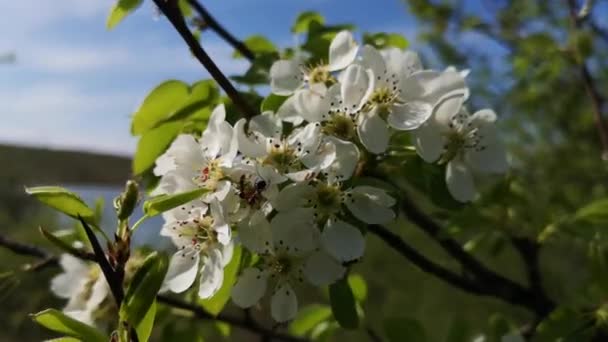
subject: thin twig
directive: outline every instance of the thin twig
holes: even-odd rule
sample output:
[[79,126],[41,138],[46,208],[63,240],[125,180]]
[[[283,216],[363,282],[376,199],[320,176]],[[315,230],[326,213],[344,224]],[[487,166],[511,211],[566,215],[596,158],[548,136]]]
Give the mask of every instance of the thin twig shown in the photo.
[[[189,311],[193,313],[197,318],[201,319],[216,320],[231,324],[245,330],[258,334],[280,341],[295,342],[302,342],[309,341],[306,339],[275,332],[262,326],[254,320],[246,317],[237,317],[225,314],[220,314],[217,316],[213,316],[200,307],[187,303],[182,300],[162,295],[158,295],[157,300],[162,303],[169,306]],[[29,256],[44,260],[49,265],[58,266],[58,257],[51,254],[40,248],[12,240],[0,235],[0,245],[13,252],[20,255]],[[36,272],[39,269],[29,269]]]
[[193,35],[187,25],[175,0],[153,0],[160,10],[171,23],[189,47],[192,53],[216,81],[235,105],[242,113],[245,117],[250,118],[256,115],[256,111],[241,97],[237,90],[228,79],[221,71],[209,56]]
[[408,244],[396,234],[382,226],[376,225],[368,225],[368,231],[375,235],[421,270],[435,276],[449,284],[466,292],[481,295],[482,293],[475,283],[470,280],[459,275],[431,261]]
[[[608,160],[608,128],[602,116],[602,109],[604,106],[604,100],[599,91],[593,79],[585,61],[584,60],[580,62],[579,70],[587,93],[591,101],[593,113],[602,147],[602,159]],[[566,0],[569,9],[570,19],[573,29],[578,30],[581,25],[581,21],[578,20],[578,17],[575,0]]]
[[246,58],[250,61],[254,61],[255,57],[254,53],[242,42],[235,37],[220,24],[215,19],[199,1],[195,0],[187,0],[193,8],[202,18],[207,26],[217,33],[221,37],[238,51]]
[[110,264],[105,253],[91,228],[80,215],[79,219],[91,244],[91,246],[96,257],[95,261],[101,269],[113,295],[118,307],[120,307],[124,297],[124,291],[122,286],[122,282],[118,279],[115,271]]
[[278,340],[292,342],[301,342],[308,340],[301,338],[276,332],[271,329],[261,326],[253,321],[251,320],[243,320],[242,318],[221,314],[217,316],[213,316],[199,306],[192,304],[164,295],[158,295],[157,300],[162,303],[173,307],[183,309],[192,312],[197,317],[203,319],[214,319],[222,321],[244,329],[246,329],[267,337]]

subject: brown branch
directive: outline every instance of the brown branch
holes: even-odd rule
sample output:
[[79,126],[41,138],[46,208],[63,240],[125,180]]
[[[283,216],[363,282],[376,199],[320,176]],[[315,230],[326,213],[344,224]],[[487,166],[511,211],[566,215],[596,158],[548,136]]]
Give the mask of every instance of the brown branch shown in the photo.
[[368,231],[375,235],[413,264],[423,271],[435,276],[440,279],[449,284],[466,292],[478,295],[483,294],[476,284],[469,279],[455,273],[450,270],[439,265],[431,261],[408,244],[396,234],[382,226],[376,225],[368,225]]
[[221,25],[215,19],[199,1],[195,0],[187,0],[193,8],[202,18],[207,26],[214,31],[223,39],[231,45],[238,51],[246,58],[250,61],[254,61],[255,57],[254,53],[241,41],[236,38]]
[[[158,295],[157,300],[166,305],[192,312],[197,318],[201,319],[216,320],[221,321],[269,338],[274,340],[292,342],[304,342],[309,340],[276,332],[264,327],[254,320],[247,317],[242,318],[226,314],[220,314],[216,316],[211,315],[202,308],[179,299],[163,295]],[[21,255],[34,257],[43,260],[47,266],[59,266],[58,257],[49,253],[46,251],[37,247],[14,241],[0,234],[0,246]],[[29,269],[34,271],[39,269]]]
[[[593,79],[585,61],[584,60],[580,62],[579,70],[587,93],[591,101],[593,113],[600,140],[602,147],[602,159],[608,160],[608,127],[604,121],[602,114],[602,109],[604,105],[604,101]],[[578,17],[575,0],[566,0],[569,10],[570,16],[570,20],[574,30],[580,29],[581,25],[581,21],[578,20]]]
[[401,208],[407,217],[411,222],[439,244],[444,250],[461,264],[464,270],[473,276],[483,294],[496,297],[512,304],[524,307],[543,317],[555,308],[555,303],[544,294],[537,293],[489,269],[473,256],[462,248],[459,242],[443,234],[443,230],[434,220],[429,217],[412,202],[406,196],[402,196],[402,201]]
[[154,2],[159,9],[175,28],[186,43],[195,57],[205,68],[225,92],[235,105],[242,113],[245,117],[250,118],[257,114],[255,110],[241,97],[237,90],[217,66],[196,39],[188,27],[175,0],[154,0]]

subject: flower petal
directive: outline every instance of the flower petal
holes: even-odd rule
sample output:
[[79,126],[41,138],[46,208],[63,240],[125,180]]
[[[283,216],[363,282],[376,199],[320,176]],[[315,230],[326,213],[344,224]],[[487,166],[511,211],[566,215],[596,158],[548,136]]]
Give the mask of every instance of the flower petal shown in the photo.
[[259,270],[260,269],[250,267],[244,270],[240,276],[232,289],[231,296],[233,302],[239,307],[246,308],[253,306],[262,298],[266,290],[267,284],[267,274]]
[[62,273],[53,278],[51,282],[51,289],[54,294],[62,298],[69,298],[75,295],[82,287],[88,276],[89,268],[85,262],[69,254],[62,254],[59,261],[65,273]]
[[280,60],[273,63],[273,64],[270,70],[271,86],[271,91],[275,94],[285,96],[290,95],[303,84],[304,79],[300,67],[300,62],[296,60]]
[[397,75],[401,79],[408,77],[414,73],[422,70],[422,64],[418,55],[418,54],[412,51],[403,51],[397,48],[391,48],[383,51],[386,65],[387,73]]
[[429,122],[421,126],[417,129],[413,131],[413,135],[417,153],[422,159],[429,163],[435,162],[440,157],[444,150],[444,138],[440,130],[437,125]]
[[369,152],[376,154],[382,153],[387,150],[390,136],[389,129],[385,121],[378,115],[373,112],[363,117],[363,118],[357,129],[360,140]]
[[267,155],[266,146],[266,141],[263,137],[259,137],[254,135],[250,137],[245,132],[246,119],[240,119],[235,125],[234,129],[237,136],[239,151],[244,155],[251,158],[258,158]]
[[200,281],[198,295],[200,298],[204,299],[212,297],[220,288],[223,282],[224,275],[223,268],[221,264],[221,253],[216,249],[210,252],[208,256],[204,258],[203,265],[201,269]]
[[347,110],[352,111],[359,109],[365,102],[373,90],[374,82],[372,71],[366,69],[359,65],[350,65],[341,75],[341,95],[343,103]]
[[307,204],[309,199],[313,196],[315,189],[307,183],[296,183],[285,186],[279,193],[274,203],[273,202],[273,207],[278,211],[284,211],[300,207],[302,207]]
[[312,285],[319,286],[324,286],[335,282],[343,277],[346,270],[338,261],[324,251],[320,250],[310,255],[307,259],[303,271],[306,278]]
[[357,53],[358,47],[352,35],[349,31],[343,30],[336,35],[332,41],[329,48],[329,63],[328,67],[329,71],[337,71],[345,68],[354,61]]
[[452,160],[447,164],[446,173],[446,184],[451,195],[457,200],[461,202],[467,202],[472,201],[476,193],[472,175],[468,167],[459,159],[457,158]]
[[316,235],[318,231],[313,222],[313,210],[308,208],[298,208],[291,210],[277,213],[270,223],[275,249],[281,249],[293,254],[300,254],[314,249],[316,245]]
[[172,292],[179,293],[183,292],[192,286],[195,280],[198,270],[199,259],[200,257],[198,251],[190,248],[186,248],[175,253],[171,258],[164,281],[163,288],[171,290]]
[[391,112],[387,119],[388,124],[392,127],[399,130],[412,130],[418,128],[430,118],[432,114],[432,106],[428,103],[420,101],[412,101],[401,105],[395,105],[391,108]]
[[340,220],[328,220],[322,234],[321,241],[326,251],[339,261],[346,262],[354,260],[359,258],[363,255],[365,247],[365,240],[360,230],[350,224]]
[[298,126],[305,120],[302,116],[298,111],[295,106],[296,100],[296,96],[289,96],[278,109],[276,113],[277,117],[283,120],[283,121],[292,123],[294,126]]
[[294,106],[297,112],[308,122],[320,122],[324,114],[328,113],[330,106],[330,100],[326,95],[327,91],[323,85],[319,84],[310,89],[303,89],[296,92],[293,96],[295,99]]
[[345,204],[350,211],[355,217],[364,222],[370,224],[383,224],[389,222],[394,219],[395,214],[390,207],[395,204],[395,200],[387,194],[384,190],[368,186],[359,186],[350,191],[351,196],[347,199]]
[[386,67],[384,59],[380,53],[374,47],[369,45],[365,45],[362,49],[361,54],[361,64],[366,68],[371,69],[376,79],[384,80],[386,72]]
[[270,224],[262,211],[255,211],[249,221],[245,221],[240,224],[238,228],[240,242],[248,249],[257,253],[268,253],[274,249]]
[[326,137],[335,145],[336,151],[336,157],[328,171],[328,179],[330,183],[350,179],[354,172],[359,162],[360,154],[358,147],[354,143],[333,137]]
[[271,315],[275,321],[280,322],[285,322],[291,320],[296,316],[298,309],[298,305],[297,298],[291,286],[287,281],[283,283],[278,285],[276,290],[272,296],[271,301]]

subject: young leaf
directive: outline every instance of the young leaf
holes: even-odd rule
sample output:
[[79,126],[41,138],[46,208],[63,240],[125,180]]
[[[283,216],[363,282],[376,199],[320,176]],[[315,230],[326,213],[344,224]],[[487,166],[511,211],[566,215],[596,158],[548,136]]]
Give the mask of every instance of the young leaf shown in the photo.
[[261,112],[269,111],[276,112],[279,108],[286,100],[289,97],[285,96],[281,96],[273,94],[271,94],[265,98],[262,102],[261,107]]
[[291,29],[293,33],[304,33],[309,31],[309,25],[313,22],[319,25],[323,25],[325,23],[325,19],[318,13],[312,11],[302,12],[302,13],[298,15],[294,24]]
[[150,217],[155,216],[164,212],[172,209],[196,199],[199,198],[209,190],[203,188],[199,188],[191,191],[170,195],[161,195],[153,197],[148,200],[144,202],[143,209],[145,214]]
[[69,191],[65,188],[53,186],[44,186],[40,187],[31,187],[25,189],[26,193],[34,197],[43,203],[73,218],[78,218],[79,215],[89,222],[93,222],[95,218],[95,213],[79,196],[74,193]]
[[54,309],[48,309],[32,315],[32,319],[37,323],[53,331],[72,337],[77,338],[83,341],[102,342],[109,340],[101,332],[90,326],[71,318],[59,311]]
[[358,274],[350,274],[348,277],[348,283],[353,292],[353,294],[357,302],[364,302],[367,296],[367,285],[364,278]]
[[577,210],[575,217],[575,221],[582,221],[597,225],[604,224],[608,223],[608,199],[601,199],[593,202]]
[[296,336],[304,336],[308,334],[319,324],[331,318],[332,309],[327,305],[311,304],[301,309],[294,320],[289,325],[289,333]]
[[168,265],[166,258],[156,252],[154,252],[147,256],[144,262],[135,273],[127,291],[120,309],[120,318],[129,322],[132,326],[137,327],[149,314],[150,307],[154,304],[156,296],[162,285]]
[[190,96],[190,89],[189,85],[181,81],[175,80],[170,80],[162,83],[155,88],[149,93],[133,116],[132,126],[131,130],[133,135],[140,135],[157,126],[159,123],[168,118],[179,109],[180,109]]
[[422,342],[428,341],[423,327],[415,320],[403,317],[389,317],[384,322],[384,330],[389,342],[413,341]]
[[133,173],[136,175],[140,175],[152,167],[159,156],[167,149],[169,145],[181,130],[182,126],[182,122],[170,122],[161,125],[153,129],[146,132],[139,141],[137,147],[133,160]]
[[110,14],[107,19],[106,24],[107,29],[110,30],[112,29],[119,23],[128,15],[140,6],[143,0],[117,0],[113,7],[111,9]]
[[[276,47],[273,43],[263,36],[259,35],[253,35],[244,40],[244,44],[256,55],[260,54],[271,53],[278,51]],[[235,50],[232,57],[235,58],[241,58],[244,56],[237,50]]]
[[229,301],[232,288],[236,281],[241,259],[242,248],[238,245],[234,250],[232,258],[224,270],[224,277],[222,285],[218,291],[212,298],[200,300],[200,305],[213,315],[218,315]]
[[135,327],[138,338],[140,342],[144,342],[148,341],[152,331],[156,314],[156,309],[157,305],[155,299],[150,306],[148,310],[139,324]]
[[346,329],[356,329],[359,323],[359,319],[356,307],[355,298],[346,278],[344,278],[329,286],[330,301],[333,314],[340,326]]

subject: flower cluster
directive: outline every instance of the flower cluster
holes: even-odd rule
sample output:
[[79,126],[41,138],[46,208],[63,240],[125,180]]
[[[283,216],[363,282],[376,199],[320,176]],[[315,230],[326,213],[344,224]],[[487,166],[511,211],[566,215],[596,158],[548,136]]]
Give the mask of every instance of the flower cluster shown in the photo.
[[171,259],[163,290],[181,293],[196,284],[199,298],[211,298],[222,286],[224,268],[231,260],[236,242],[260,258],[243,270],[232,290],[232,302],[242,307],[252,307],[269,291],[272,318],[283,323],[295,317],[298,305],[295,290],[304,282],[317,286],[330,284],[344,277],[348,264],[362,257],[366,245],[361,228],[369,224],[384,224],[394,219],[394,199],[384,189],[363,184],[355,179],[366,161],[387,152],[392,135],[399,131],[410,131],[417,152],[426,162],[446,163],[446,179],[449,191],[459,201],[471,201],[475,194],[473,174],[479,172],[503,172],[507,166],[504,149],[496,137],[494,126],[496,115],[489,109],[470,114],[464,105],[469,93],[465,81],[466,73],[449,68],[443,71],[424,70],[417,54],[397,49],[379,51],[370,46],[359,46],[348,31],[337,33],[330,45],[327,64],[306,65],[300,57],[275,62],[270,71],[272,93],[286,98],[276,112],[265,112],[248,120],[242,119],[233,125],[227,122],[224,105],[216,106],[201,137],[181,134],[157,161],[154,173],[161,178],[155,194],[174,194],[199,189],[206,189],[202,197],[165,213],[161,235],[169,237],[178,249]]

